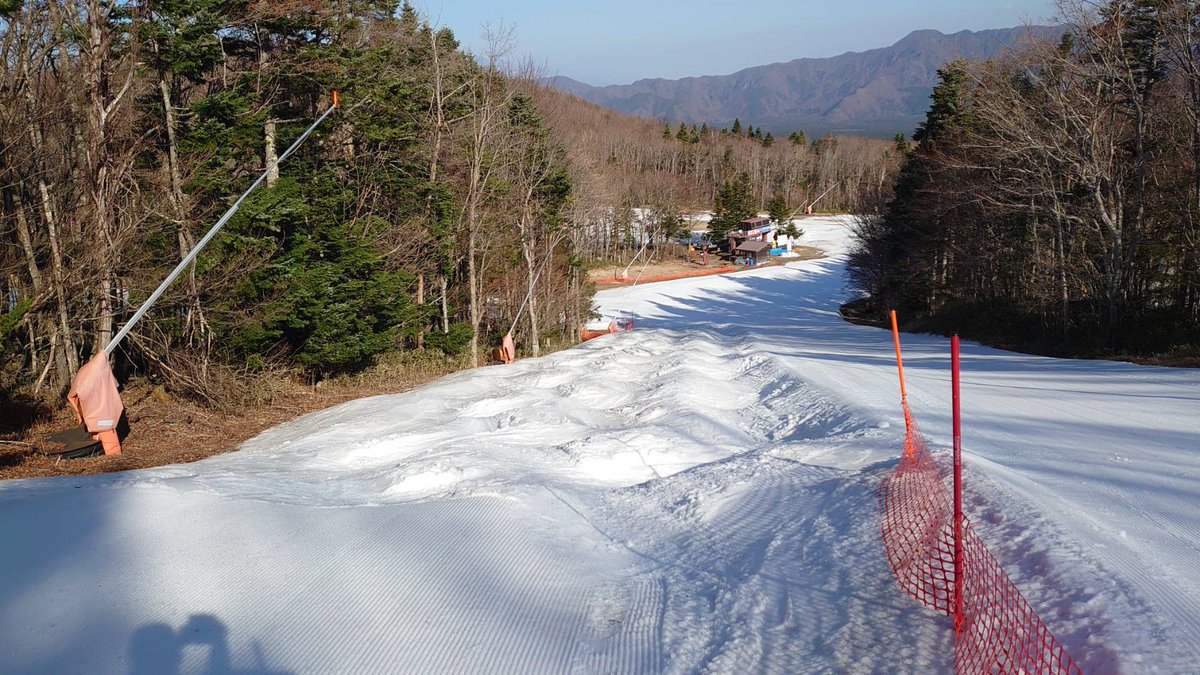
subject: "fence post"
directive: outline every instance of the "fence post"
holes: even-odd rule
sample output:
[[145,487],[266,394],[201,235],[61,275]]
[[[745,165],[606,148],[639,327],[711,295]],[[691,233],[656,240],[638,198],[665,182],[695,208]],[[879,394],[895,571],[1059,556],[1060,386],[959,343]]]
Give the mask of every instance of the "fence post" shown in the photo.
[[906,433],[905,446],[905,454],[908,460],[915,460],[915,449],[912,444],[913,439],[912,418],[907,404],[906,391],[901,348],[896,311],[890,309],[890,318],[895,346],[896,357],[902,398],[901,403],[905,419],[905,429]]
[[963,517],[962,506],[962,459],[960,381],[960,341],[958,335],[954,335],[951,339],[953,425],[953,491],[954,501],[953,524],[954,548],[954,621],[956,633],[961,632],[963,625],[963,616],[962,612],[964,568],[963,561],[962,530]]
[[895,310],[890,310],[890,316],[891,326],[893,334],[897,361],[902,399],[902,403],[906,402],[906,393],[901,350],[897,320],[897,316]]

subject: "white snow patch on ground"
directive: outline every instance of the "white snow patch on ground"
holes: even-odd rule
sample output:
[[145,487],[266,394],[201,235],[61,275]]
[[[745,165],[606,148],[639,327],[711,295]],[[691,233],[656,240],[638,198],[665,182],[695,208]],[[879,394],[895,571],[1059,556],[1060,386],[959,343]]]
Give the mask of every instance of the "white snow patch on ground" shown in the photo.
[[[846,220],[812,217],[803,242],[830,252],[828,260],[606,291],[598,298],[603,312],[635,314],[637,331],[604,337],[550,357],[460,373],[411,392],[356,401],[268,430],[236,452],[194,464],[113,475],[0,483],[0,672],[441,673],[949,672],[953,659],[950,627],[896,590],[880,544],[875,489],[899,453],[903,430],[889,334],[841,322]],[[1189,672],[1200,656],[1200,372],[1029,357],[967,344],[963,346],[967,513],[1045,621],[1089,672]],[[950,438],[947,340],[905,335],[910,402],[932,446],[945,448]]]

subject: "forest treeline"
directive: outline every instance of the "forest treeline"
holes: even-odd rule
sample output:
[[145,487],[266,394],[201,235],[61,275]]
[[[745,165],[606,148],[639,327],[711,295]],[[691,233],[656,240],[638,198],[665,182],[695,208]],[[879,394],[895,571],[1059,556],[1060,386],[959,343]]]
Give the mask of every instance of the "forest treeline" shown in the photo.
[[601,258],[628,255],[622,244],[629,239],[634,208],[645,209],[641,219],[655,242],[684,226],[687,214],[713,209],[720,191],[743,184],[749,185],[749,205],[764,213],[775,203],[800,216],[815,200],[817,210],[848,212],[859,210],[861,201],[890,188],[901,161],[894,143],[869,138],[830,136],[809,140],[801,131],[788,138],[767,142],[764,134],[746,130],[726,130],[635,118],[605,109],[571,95],[547,89],[538,95],[539,108],[570,149],[576,172],[575,199],[582,205],[592,205],[594,226],[583,245],[587,256]]
[[646,237],[661,243],[679,231],[686,211],[706,208],[724,184],[748,179],[761,206],[782,194],[798,207],[828,190],[824,208],[849,208],[863,185],[884,185],[899,162],[890,144],[850,139],[774,143],[716,132],[693,139],[662,138],[661,123],[625,117],[540,86],[536,69],[512,60],[513,34],[501,28],[488,32],[480,55],[464,52],[450,28],[433,26],[408,4],[387,0],[141,0],[11,0],[0,5],[0,262],[0,399],[19,393],[55,399],[82,363],[104,345],[234,200],[341,94],[342,106],[266,181],[122,344],[115,362],[119,375],[144,374],[175,392],[220,405],[232,404],[255,376],[300,371],[313,380],[360,369],[384,353],[422,349],[464,355],[478,365],[514,324],[518,346],[536,356],[547,343],[568,344],[592,309],[587,267],[595,259],[628,259]]
[[927,118],[916,133],[892,193],[880,201],[875,214],[860,219],[860,247],[851,262],[851,273],[879,310],[894,306],[911,324],[936,330],[960,332],[986,341],[1050,353],[1089,355],[1122,354],[1146,356],[1200,348],[1200,4],[1192,0],[1067,0],[1059,3],[1066,32],[1058,43],[1033,43],[1004,57],[981,63],[954,62],[942,69]]
[[502,72],[508,36],[492,35],[489,52],[476,59],[462,51],[450,29],[432,27],[410,7],[385,0],[356,2],[172,0],[137,2],[26,0],[3,7],[0,130],[0,188],[3,192],[0,262],[5,299],[1,338],[5,390],[61,391],[81,363],[103,345],[225,209],[341,93],[342,107],[267,180],[123,345],[119,370],[153,373],[175,390],[209,399],[263,369],[301,368],[315,378],[353,370],[390,349],[425,348],[480,356],[511,324],[527,293],[531,295],[516,331],[525,349],[537,354],[541,341],[572,333],[591,302],[567,229],[572,181],[567,154],[538,112],[521,79]]

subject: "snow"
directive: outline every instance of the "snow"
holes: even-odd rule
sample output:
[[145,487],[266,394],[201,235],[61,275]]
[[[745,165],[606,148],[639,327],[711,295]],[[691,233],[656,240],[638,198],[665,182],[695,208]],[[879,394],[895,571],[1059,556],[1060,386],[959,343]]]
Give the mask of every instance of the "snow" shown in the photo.
[[[356,401],[268,430],[235,453],[192,464],[95,477],[10,481],[0,484],[0,672],[444,673],[948,672],[952,664],[952,629],[897,590],[880,544],[875,488],[897,458],[903,433],[890,334],[841,322],[836,309],[850,294],[842,273],[848,237],[844,218],[808,218],[802,243],[828,251],[828,259],[601,292],[602,313],[636,315],[637,328],[539,359],[459,373],[411,392]],[[963,344],[967,514],[1044,620],[1088,672],[1190,672],[1200,654],[1200,372],[1029,356]],[[940,336],[905,335],[909,400],[931,446],[943,452],[950,444],[948,346]]]

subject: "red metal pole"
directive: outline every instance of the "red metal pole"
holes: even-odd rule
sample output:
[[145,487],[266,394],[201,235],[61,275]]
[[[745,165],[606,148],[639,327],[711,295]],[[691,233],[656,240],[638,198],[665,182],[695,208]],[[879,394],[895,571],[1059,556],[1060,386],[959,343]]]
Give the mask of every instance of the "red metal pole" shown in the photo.
[[953,523],[954,537],[954,569],[955,573],[954,598],[955,632],[961,631],[963,623],[962,609],[964,568],[963,563],[962,530],[963,517],[962,504],[962,457],[960,389],[960,343],[958,335],[954,335],[951,340],[953,428],[953,481],[954,503]]

